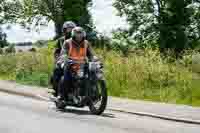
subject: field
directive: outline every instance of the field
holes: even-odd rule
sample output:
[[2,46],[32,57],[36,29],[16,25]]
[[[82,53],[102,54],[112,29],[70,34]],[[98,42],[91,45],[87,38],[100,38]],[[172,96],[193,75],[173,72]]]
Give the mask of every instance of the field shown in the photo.
[[[120,52],[112,51],[108,51],[101,49],[95,49],[96,54],[101,58],[104,63],[105,67],[105,75],[110,96],[124,97],[132,99],[136,99],[170,103],[191,105],[194,106],[200,106],[200,92],[199,85],[200,87],[199,77],[198,73],[192,72],[192,55],[195,54],[194,51],[189,51],[185,54],[184,58],[175,62],[170,62],[169,59],[161,60],[160,54],[158,50],[146,49],[139,52],[131,53],[128,57],[124,57]],[[43,48],[36,52],[37,53],[31,52],[19,53],[15,55],[10,54],[0,56],[0,78],[6,80],[15,80],[20,83],[31,85],[34,85],[46,87],[48,86],[48,82],[49,76],[52,72],[53,67],[53,56],[52,54],[54,42],[49,42],[49,48]]]

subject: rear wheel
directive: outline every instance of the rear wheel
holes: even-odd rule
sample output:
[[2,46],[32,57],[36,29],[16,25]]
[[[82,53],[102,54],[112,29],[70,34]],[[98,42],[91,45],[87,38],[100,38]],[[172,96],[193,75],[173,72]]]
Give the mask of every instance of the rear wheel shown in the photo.
[[95,91],[95,98],[91,97],[91,99],[89,103],[89,108],[92,114],[99,115],[103,113],[106,108],[107,104],[107,100],[108,96],[107,95],[107,91],[106,84],[104,80],[98,80],[96,83],[95,87],[96,91],[95,89],[96,93]]
[[55,104],[57,109],[61,109],[61,110],[65,109],[66,105],[64,101],[58,100],[54,102],[56,103]]
[[[65,99],[58,98],[55,102],[56,107],[59,109],[65,109],[66,105],[65,101],[63,100]],[[58,90],[58,97],[61,97],[62,93],[61,95],[61,90],[64,84],[64,76],[62,76],[59,82],[57,88],[58,86],[57,90],[58,88],[57,92]]]

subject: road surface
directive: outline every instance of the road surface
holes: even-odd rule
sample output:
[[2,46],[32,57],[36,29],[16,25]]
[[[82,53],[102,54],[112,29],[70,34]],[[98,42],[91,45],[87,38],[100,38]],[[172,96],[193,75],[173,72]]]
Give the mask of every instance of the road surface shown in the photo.
[[114,112],[110,111],[106,111],[102,116],[95,116],[90,114],[87,109],[82,110],[73,108],[68,108],[65,112],[57,111],[53,103],[49,102],[40,101],[28,98],[6,94],[0,92],[0,133],[62,133],[66,132],[77,133],[200,133],[200,125],[187,124],[158,119],[148,117],[144,117],[123,113]]

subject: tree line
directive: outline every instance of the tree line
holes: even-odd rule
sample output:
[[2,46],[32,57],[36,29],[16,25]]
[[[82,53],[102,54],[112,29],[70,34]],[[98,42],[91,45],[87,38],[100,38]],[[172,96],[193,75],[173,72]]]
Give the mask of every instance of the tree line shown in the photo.
[[200,44],[200,0],[115,0],[114,6],[118,11],[118,16],[125,16],[127,21],[129,25],[129,29],[124,30],[120,32],[122,32],[136,41],[136,43],[139,43],[141,47],[145,46],[151,46],[155,47],[155,46],[159,47],[161,52],[164,53],[168,50],[170,50],[174,52],[176,56],[179,56],[181,52],[185,49],[198,47]]
[[[148,47],[158,47],[162,53],[166,53],[166,51],[170,50],[174,52],[177,58],[184,49],[199,47],[200,41],[200,0],[114,0],[113,6],[117,9],[118,15],[126,18],[128,25],[128,29],[120,29],[114,32],[113,37],[118,39],[120,38],[128,44],[131,44],[132,46],[141,48]],[[79,25],[85,28],[88,34],[92,36],[94,35],[95,27],[93,23],[89,8],[92,4],[92,0],[17,0],[13,1],[1,0],[0,5],[0,24],[7,23],[17,23],[21,24],[24,28],[29,28],[30,24],[34,25],[36,29],[40,25],[46,25],[49,21],[53,21],[55,25],[56,39],[62,35],[62,26],[65,20],[71,20],[75,22]],[[0,36],[4,36],[1,33]],[[4,39],[6,37],[1,37]]]

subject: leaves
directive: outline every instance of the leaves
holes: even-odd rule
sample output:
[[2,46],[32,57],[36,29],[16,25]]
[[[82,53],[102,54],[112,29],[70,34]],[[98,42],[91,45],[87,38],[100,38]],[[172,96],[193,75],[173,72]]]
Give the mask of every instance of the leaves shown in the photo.
[[31,25],[35,25],[35,26],[47,24],[49,21],[53,21],[55,23],[56,31],[57,36],[61,36],[62,32],[62,26],[65,21],[70,20],[71,20],[77,23],[82,26],[86,24],[92,25],[91,15],[90,14],[87,7],[91,5],[91,0],[16,0],[14,1],[5,1],[3,6],[4,18],[5,22],[18,23],[25,27],[29,27]]
[[130,25],[129,30],[129,36],[131,36],[133,40],[140,44],[155,44],[156,41],[159,44],[161,48],[185,48],[192,47],[192,45],[197,44],[196,42],[200,41],[200,2],[197,0],[157,0],[115,0],[113,5],[118,11],[118,16],[125,16],[128,23]]

